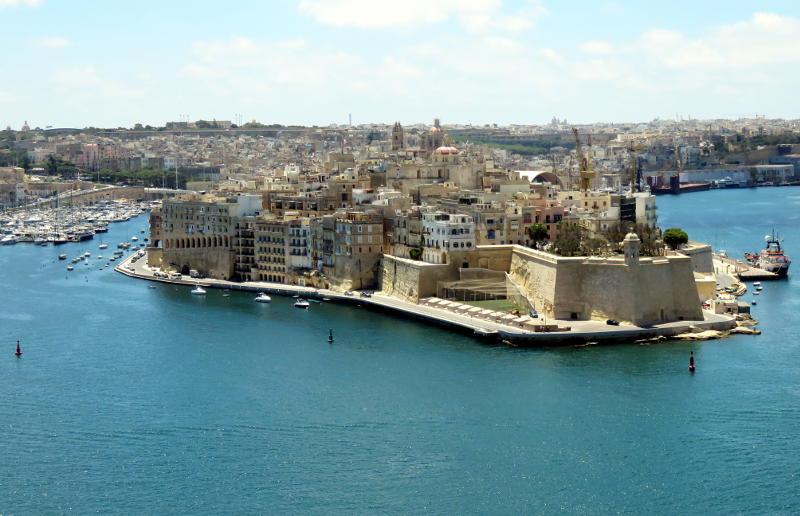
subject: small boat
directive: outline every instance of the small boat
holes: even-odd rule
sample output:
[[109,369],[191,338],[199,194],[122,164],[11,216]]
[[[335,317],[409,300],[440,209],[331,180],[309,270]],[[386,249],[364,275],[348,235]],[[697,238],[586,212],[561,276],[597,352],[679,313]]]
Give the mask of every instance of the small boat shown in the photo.
[[74,269],[74,267],[70,265],[71,266],[67,266],[67,271],[73,271]]
[[157,287],[154,285],[149,285],[148,288],[152,289],[156,289]]
[[191,294],[196,295],[206,295],[206,290],[201,287],[202,286],[197,285],[191,290]]
[[266,293],[262,292],[257,295],[254,300],[257,302],[263,303],[267,303],[271,302],[271,298]]
[[757,281],[753,283],[754,288],[755,287],[760,287],[762,283]]
[[306,300],[302,298],[300,298],[294,303],[294,307],[307,309],[310,305],[310,303]]
[[99,249],[107,249],[108,247],[108,245],[106,244],[101,244],[100,246],[99,244]]
[[138,237],[134,236],[132,238],[131,236],[131,241],[138,241]]
[[230,294],[226,293],[224,293],[223,292],[222,297],[230,297]]
[[757,292],[758,291],[760,291],[764,288],[760,286],[756,287]]
[[103,256],[102,255],[98,255],[97,258],[98,259],[103,259]]
[[752,293],[754,294],[752,295],[758,295],[761,293],[757,291]]
[[58,257],[59,260],[65,260],[67,257],[67,255],[65,254],[59,254]]
[[86,252],[82,255],[85,257],[90,257],[91,255],[91,253],[87,251],[88,252]]
[[757,305],[757,303],[754,299],[751,303],[751,305]]

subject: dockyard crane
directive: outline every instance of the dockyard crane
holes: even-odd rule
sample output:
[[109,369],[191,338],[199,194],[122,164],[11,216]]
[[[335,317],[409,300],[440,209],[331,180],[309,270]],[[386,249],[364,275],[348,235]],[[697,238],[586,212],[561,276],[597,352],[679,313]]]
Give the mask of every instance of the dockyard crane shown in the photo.
[[576,143],[576,154],[578,161],[580,173],[580,180],[579,187],[581,191],[586,192],[590,190],[595,174],[592,168],[591,155],[591,134],[588,138],[589,156],[584,156],[580,141],[578,129],[573,127],[573,131]]

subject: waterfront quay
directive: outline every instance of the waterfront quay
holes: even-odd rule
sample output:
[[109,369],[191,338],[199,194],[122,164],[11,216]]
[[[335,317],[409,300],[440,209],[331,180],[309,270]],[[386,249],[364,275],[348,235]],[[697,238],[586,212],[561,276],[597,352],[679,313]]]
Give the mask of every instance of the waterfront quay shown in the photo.
[[733,275],[742,281],[752,281],[775,280],[780,279],[780,275],[754,267],[745,261],[732,258],[718,254],[714,254],[715,269],[720,273]]
[[327,302],[334,302],[388,312],[440,326],[490,342],[522,347],[539,347],[631,342],[673,337],[682,334],[708,330],[727,331],[737,326],[734,317],[703,310],[704,319],[696,321],[677,321],[647,326],[639,326],[622,324],[615,326],[592,320],[566,320],[548,319],[539,327],[548,331],[536,331],[536,326],[516,323],[517,317],[508,320],[508,313],[497,312],[496,320],[481,318],[468,312],[457,313],[446,308],[440,308],[422,300],[419,305],[378,292],[350,292],[344,293],[326,289],[259,281],[237,282],[207,278],[187,278],[173,279],[155,276],[155,272],[147,264],[147,250],[145,255],[133,263],[133,254],[114,267],[116,271],[128,277],[179,286],[199,286],[209,288],[287,296],[296,296]]

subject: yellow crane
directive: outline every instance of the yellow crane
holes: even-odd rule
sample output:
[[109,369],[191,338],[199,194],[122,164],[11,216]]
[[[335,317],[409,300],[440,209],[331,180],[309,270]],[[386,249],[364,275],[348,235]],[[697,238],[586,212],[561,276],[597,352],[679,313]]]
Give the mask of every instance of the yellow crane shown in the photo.
[[579,187],[581,191],[586,192],[590,190],[595,174],[592,169],[591,156],[591,135],[588,136],[588,142],[589,151],[587,156],[583,155],[578,129],[574,127],[572,128],[576,142],[576,153],[578,161],[580,173],[580,178]]

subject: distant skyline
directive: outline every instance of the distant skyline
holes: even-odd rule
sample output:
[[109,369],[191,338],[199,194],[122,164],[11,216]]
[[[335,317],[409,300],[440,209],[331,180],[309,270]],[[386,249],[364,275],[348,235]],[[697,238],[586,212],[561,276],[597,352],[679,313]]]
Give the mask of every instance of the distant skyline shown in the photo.
[[800,8],[792,1],[773,1],[756,7],[754,2],[702,2],[681,0],[647,3],[620,0],[561,2],[542,0],[297,0],[217,2],[61,0],[0,0],[0,41],[5,49],[3,79],[0,83],[0,126],[18,129],[26,119],[32,127],[131,126],[136,123],[159,125],[187,114],[189,119],[252,120],[268,123],[319,125],[346,123],[351,112],[354,124],[373,122],[424,122],[438,116],[445,123],[545,124],[554,116],[577,123],[646,121],[655,118],[737,118],[764,114],[768,117],[800,118],[796,97],[800,76]]

